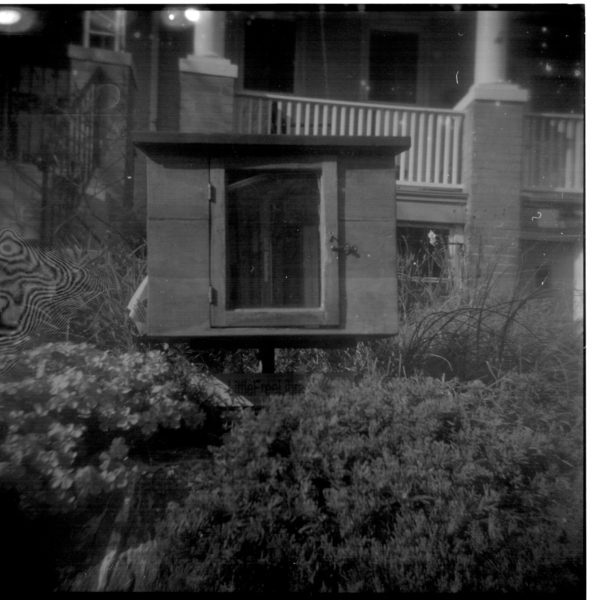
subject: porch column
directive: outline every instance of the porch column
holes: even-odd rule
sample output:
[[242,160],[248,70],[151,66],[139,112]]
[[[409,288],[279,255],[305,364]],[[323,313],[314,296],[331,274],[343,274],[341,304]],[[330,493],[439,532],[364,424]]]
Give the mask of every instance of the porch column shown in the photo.
[[191,12],[187,11],[187,18],[194,22],[194,43],[193,54],[179,60],[181,96],[180,113],[180,132],[231,133],[233,129],[234,87],[239,68],[224,57],[226,11],[195,10]]
[[504,11],[478,11],[477,16],[474,83],[476,84],[506,82],[507,52],[507,29],[508,13]]
[[527,91],[506,81],[507,69],[507,13],[499,11],[479,11],[477,15],[475,81],[468,93],[454,108],[465,111],[462,161],[463,181],[468,197],[465,234],[468,278],[480,284],[490,278],[498,291],[507,294],[514,289],[518,277],[522,167],[522,134],[523,116],[529,96]]
[[193,55],[199,57],[213,57],[223,59],[224,55],[225,41],[225,19],[226,13],[223,11],[202,10],[191,13],[194,20],[194,50]]

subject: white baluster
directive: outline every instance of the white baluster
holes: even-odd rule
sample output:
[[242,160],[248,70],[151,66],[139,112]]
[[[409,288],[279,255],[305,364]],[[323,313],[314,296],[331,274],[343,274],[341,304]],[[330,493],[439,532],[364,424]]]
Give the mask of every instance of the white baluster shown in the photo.
[[305,107],[305,114],[304,131],[304,135],[310,135],[310,124],[311,104],[306,102]]
[[339,135],[346,135],[346,107],[341,105],[340,110],[340,124]]
[[435,156],[434,171],[434,175],[433,179],[434,183],[440,183],[441,153],[441,149],[443,126],[444,120],[443,115],[438,115],[437,118],[436,134],[434,142],[435,146]]
[[408,177],[408,181],[415,181],[415,173],[414,169],[415,165],[415,147],[414,147],[416,135],[416,113],[411,111],[410,118],[410,133],[413,146],[412,147],[409,153]]
[[459,162],[460,154],[460,144],[461,132],[462,124],[463,120],[461,116],[454,116],[454,133],[453,156],[453,168],[452,183],[457,185],[461,184],[461,178],[459,170],[460,168]]
[[435,115],[431,113],[428,120],[427,126],[426,149],[426,159],[425,182],[430,183],[432,178],[432,154],[434,137],[434,133]]
[[442,183],[449,183],[449,170],[451,155],[451,144],[452,122],[452,118],[448,116],[444,116],[445,134],[444,153],[443,168],[443,172]]
[[425,125],[426,117],[425,113],[419,113],[418,116],[419,123],[419,127],[417,145],[417,174],[416,179],[419,183],[423,181],[423,163],[424,141]]
[[393,111],[393,130],[392,134],[397,137],[399,134],[399,118],[400,114],[398,110],[394,110],[396,111]]

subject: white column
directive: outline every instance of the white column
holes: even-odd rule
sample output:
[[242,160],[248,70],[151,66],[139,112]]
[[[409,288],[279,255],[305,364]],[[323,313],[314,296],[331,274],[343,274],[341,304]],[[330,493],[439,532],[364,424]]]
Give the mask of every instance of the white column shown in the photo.
[[476,37],[474,83],[466,95],[458,103],[455,107],[456,110],[465,110],[474,100],[482,100],[516,102],[527,102],[529,98],[528,91],[521,88],[516,84],[507,83],[508,25],[508,13],[504,11],[478,11],[476,22]]
[[226,11],[196,10],[187,11],[186,17],[194,22],[194,43],[193,54],[179,60],[181,71],[186,72],[226,77],[237,78],[238,70],[237,65],[232,65],[229,60],[224,58],[225,46]]
[[507,44],[508,32],[507,21],[508,13],[504,11],[479,11],[477,15],[475,61],[475,73],[474,80],[475,84],[494,83],[501,83],[506,81],[507,57]]
[[225,11],[198,10],[197,19],[194,24],[194,56],[203,57],[216,57],[223,58],[225,45],[225,23],[226,15]]

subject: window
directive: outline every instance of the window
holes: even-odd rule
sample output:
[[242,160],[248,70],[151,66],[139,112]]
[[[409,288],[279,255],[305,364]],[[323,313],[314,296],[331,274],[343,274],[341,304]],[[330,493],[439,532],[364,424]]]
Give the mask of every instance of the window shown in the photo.
[[316,307],[320,305],[320,221],[319,217],[320,191],[320,179],[317,173],[306,171],[251,171],[236,170],[228,172],[226,217],[228,230],[227,243],[227,303],[230,308],[296,308]]
[[212,207],[211,280],[213,288],[212,309],[212,325],[225,327],[268,326],[317,326],[338,324],[338,255],[332,251],[337,227],[337,168],[334,159],[320,163],[304,162],[274,162],[268,164],[237,164],[227,161],[215,165],[210,171],[211,183],[215,191]]
[[370,37],[369,66],[369,100],[375,101],[401,103],[416,103],[416,96],[418,61],[418,34],[384,31],[372,31]]
[[93,10],[84,12],[84,37],[83,46],[115,51],[124,51],[125,47],[125,29],[126,11],[122,10]]
[[440,278],[448,275],[449,251],[449,230],[427,227],[397,227],[398,267],[401,275],[414,278]]
[[246,21],[245,30],[244,73],[244,88],[248,90],[263,91],[278,93],[294,93],[295,30],[295,24],[289,21],[268,19],[251,19]]

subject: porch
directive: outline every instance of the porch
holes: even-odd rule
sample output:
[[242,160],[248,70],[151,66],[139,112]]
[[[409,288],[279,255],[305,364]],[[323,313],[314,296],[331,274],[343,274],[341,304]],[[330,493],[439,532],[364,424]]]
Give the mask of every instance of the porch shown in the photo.
[[[339,101],[245,91],[236,93],[234,111],[234,132],[239,133],[278,135],[328,136],[411,136],[411,149],[396,158],[397,185],[458,190],[463,189],[462,172],[462,147],[464,112],[454,110],[422,108],[387,104]],[[584,115],[544,114],[528,114],[524,116],[523,135],[524,159],[522,175],[522,190],[571,193],[582,194],[584,187]]]

